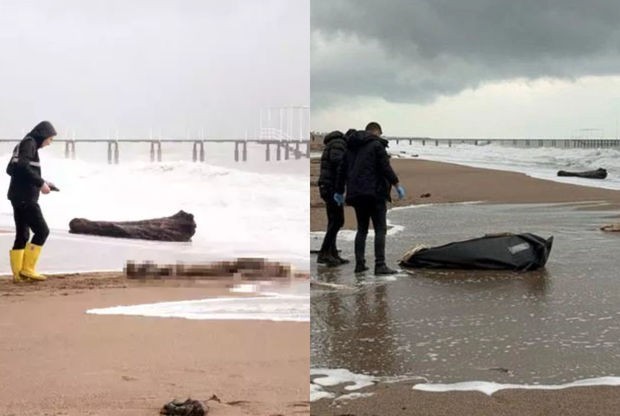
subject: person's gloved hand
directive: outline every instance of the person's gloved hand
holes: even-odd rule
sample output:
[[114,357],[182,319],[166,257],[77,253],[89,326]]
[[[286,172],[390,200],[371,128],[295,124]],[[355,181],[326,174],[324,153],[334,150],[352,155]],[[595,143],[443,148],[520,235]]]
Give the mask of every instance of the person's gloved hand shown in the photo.
[[401,185],[397,185],[396,188],[396,189],[398,196],[399,199],[403,199],[405,195],[405,190]]
[[342,206],[344,203],[344,195],[339,193],[334,193],[333,198],[337,205]]

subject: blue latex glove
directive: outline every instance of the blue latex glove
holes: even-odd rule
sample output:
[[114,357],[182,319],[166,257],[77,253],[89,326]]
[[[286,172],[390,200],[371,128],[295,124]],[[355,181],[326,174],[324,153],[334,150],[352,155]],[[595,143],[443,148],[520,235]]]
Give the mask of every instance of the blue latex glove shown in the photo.
[[339,193],[335,193],[333,196],[334,201],[338,204],[336,205],[342,206],[344,203],[344,195]]
[[398,196],[399,199],[403,199],[405,195],[405,189],[400,185],[399,184],[396,188],[396,189]]

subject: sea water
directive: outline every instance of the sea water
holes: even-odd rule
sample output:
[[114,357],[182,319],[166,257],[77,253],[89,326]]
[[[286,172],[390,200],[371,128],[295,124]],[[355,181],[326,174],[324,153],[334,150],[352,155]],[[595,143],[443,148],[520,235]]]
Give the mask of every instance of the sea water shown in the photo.
[[[309,204],[308,159],[302,158],[276,161],[273,148],[271,162],[265,162],[265,149],[263,145],[248,146],[248,162],[234,162],[234,145],[206,145],[206,162],[192,162],[192,143],[163,144],[162,162],[150,162],[149,144],[120,144],[120,164],[108,164],[106,143],[76,143],[76,159],[64,158],[64,143],[56,143],[40,150],[43,177],[57,185],[62,191],[40,196],[40,204],[52,232],[40,263],[41,271],[101,270],[122,268],[125,260],[184,261],[208,261],[238,257],[260,257],[293,263],[298,269],[307,270],[309,247],[307,232],[309,228]],[[193,214],[197,225],[196,232],[190,243],[166,243],[84,236],[68,234],[70,219],[77,218],[111,221],[138,220],[170,216],[180,210]],[[13,220],[11,203],[5,199],[0,204],[0,227],[7,231],[0,238],[8,252],[12,243]],[[8,162],[13,144],[3,143],[2,159]],[[0,175],[0,189],[8,189],[9,175]],[[9,270],[8,256],[0,256],[0,268]]]
[[[566,183],[610,189],[620,189],[620,148],[584,149],[568,149],[548,147],[516,147],[504,145],[495,142],[482,146],[478,146],[471,144],[454,144],[450,147],[443,143],[438,146],[413,142],[410,146],[408,141],[403,140],[398,144],[394,141],[390,141],[389,150],[395,157],[409,158],[416,157],[422,159],[460,164],[468,166],[518,172],[537,178]],[[595,180],[571,177],[558,177],[556,172],[560,170],[573,171],[585,171],[594,170],[600,168],[608,169],[608,177],[604,180]]]
[[[420,389],[443,391],[455,389],[470,389],[488,392],[503,388],[527,388],[534,385],[561,388],[582,385],[618,383],[620,372],[620,324],[620,282],[617,278],[617,234],[600,232],[599,226],[613,221],[618,213],[584,209],[576,204],[487,205],[467,204],[433,204],[390,211],[387,217],[392,224],[400,226],[387,240],[387,259],[395,267],[402,255],[415,245],[435,246],[499,232],[531,232],[546,238],[554,236],[554,244],[546,268],[534,272],[431,270],[417,269],[385,279],[369,273],[354,275],[352,264],[328,269],[312,261],[312,277],[328,284],[311,291],[311,357],[315,373],[336,377],[343,383],[359,380],[359,375],[369,376],[374,384],[407,378],[419,378],[426,383]],[[322,386],[320,378],[312,388],[317,397],[339,394],[341,387]],[[344,237],[338,241],[343,257],[353,259],[353,242]],[[367,261],[372,264],[372,238],[367,243]],[[319,238],[312,241],[313,249],[321,243]]]

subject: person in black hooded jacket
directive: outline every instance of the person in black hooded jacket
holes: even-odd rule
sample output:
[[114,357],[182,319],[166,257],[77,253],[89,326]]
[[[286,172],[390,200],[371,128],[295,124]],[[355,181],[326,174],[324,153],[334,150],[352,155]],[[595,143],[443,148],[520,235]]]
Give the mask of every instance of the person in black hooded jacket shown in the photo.
[[328,222],[326,233],[320,250],[318,255],[317,262],[332,267],[347,263],[348,260],[341,258],[338,253],[336,241],[338,232],[344,224],[344,207],[336,203],[333,198],[338,170],[344,156],[346,149],[346,144],[345,135],[339,131],[333,131],[325,136],[324,141],[324,147],[321,158],[320,173],[318,184],[321,197],[325,203]]
[[[15,148],[6,170],[11,177],[7,196],[13,206],[16,235],[13,248],[10,252],[11,266],[15,282],[22,280],[45,280],[46,277],[36,272],[35,268],[43,246],[49,234],[49,230],[38,203],[40,193],[48,194],[54,186],[42,179],[38,150],[50,144],[57,133],[51,123],[46,120],[36,125],[32,131],[25,136]],[[30,230],[34,233],[32,240],[29,244]]]
[[366,127],[365,131],[350,130],[347,134],[347,150],[339,169],[338,173],[334,200],[341,205],[345,202],[343,195],[346,186],[346,203],[354,207],[358,225],[355,240],[355,247],[356,273],[368,270],[365,263],[365,246],[370,220],[372,220],[375,236],[374,246],[375,250],[375,274],[379,275],[396,273],[396,271],[388,267],[385,260],[385,245],[387,229],[387,202],[391,201],[390,192],[392,185],[396,188],[399,198],[404,197],[404,189],[399,184],[399,179],[390,165],[389,156],[386,150],[388,141],[380,137],[382,133],[381,126],[375,122],[371,122]]

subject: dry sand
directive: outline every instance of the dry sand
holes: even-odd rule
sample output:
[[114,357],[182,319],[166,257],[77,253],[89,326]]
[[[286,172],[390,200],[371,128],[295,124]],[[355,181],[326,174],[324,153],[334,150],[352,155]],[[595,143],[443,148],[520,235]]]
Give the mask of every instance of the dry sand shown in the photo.
[[[481,201],[496,203],[542,203],[592,201],[608,201],[610,207],[620,207],[620,191],[572,185],[532,178],[521,173],[475,168],[453,164],[413,159],[394,159],[391,163],[407,193],[406,199],[394,202],[393,206],[402,206],[415,204]],[[326,226],[326,217],[325,210],[316,185],[318,180],[319,166],[318,160],[313,159],[311,169],[311,231],[323,231]],[[355,229],[355,215],[352,207],[345,207],[345,228]],[[430,193],[430,197],[423,198],[419,196]]]
[[209,400],[210,415],[308,415],[309,324],[265,321],[195,321],[180,319],[86,315],[85,310],[118,305],[207,298],[229,294],[230,279],[217,282],[183,281],[128,281],[119,272],[51,278],[46,282],[14,285],[6,276],[0,279],[0,415],[107,415],[156,415],[163,404],[173,398],[206,400],[216,395],[220,401]]

